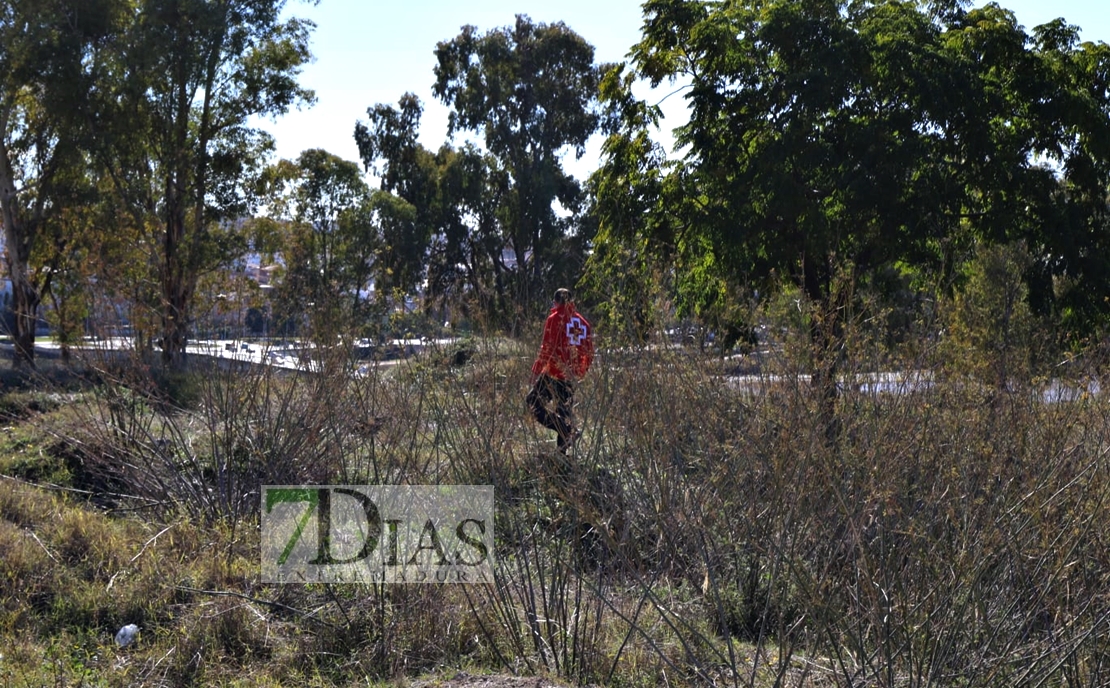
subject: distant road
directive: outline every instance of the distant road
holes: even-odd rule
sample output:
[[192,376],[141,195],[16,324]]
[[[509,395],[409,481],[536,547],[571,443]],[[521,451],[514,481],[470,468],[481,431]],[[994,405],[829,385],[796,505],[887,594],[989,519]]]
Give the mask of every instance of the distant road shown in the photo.
[[[254,342],[243,340],[199,340],[186,345],[187,354],[260,365],[267,365],[292,370],[309,370],[301,355],[312,345],[293,343]],[[374,365],[393,365],[430,347],[447,347],[455,343],[457,339],[412,339],[392,339],[383,345],[375,346],[366,341],[355,346],[367,352],[365,368]],[[132,350],[132,341],[127,338],[109,338],[88,341],[72,347],[74,355],[79,357],[83,352],[123,352]],[[61,345],[51,341],[36,341],[35,346],[35,356],[47,359],[56,359],[61,357]],[[0,349],[10,355],[14,350],[14,345],[9,341],[0,341]],[[369,353],[376,349],[381,349],[381,356],[375,357]]]

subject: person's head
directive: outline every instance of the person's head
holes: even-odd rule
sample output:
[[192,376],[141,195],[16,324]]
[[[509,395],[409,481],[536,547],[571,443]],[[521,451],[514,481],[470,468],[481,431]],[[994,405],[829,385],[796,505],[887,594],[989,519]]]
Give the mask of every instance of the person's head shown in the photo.
[[570,290],[563,288],[558,288],[555,293],[553,300],[556,305],[563,305],[572,302]]

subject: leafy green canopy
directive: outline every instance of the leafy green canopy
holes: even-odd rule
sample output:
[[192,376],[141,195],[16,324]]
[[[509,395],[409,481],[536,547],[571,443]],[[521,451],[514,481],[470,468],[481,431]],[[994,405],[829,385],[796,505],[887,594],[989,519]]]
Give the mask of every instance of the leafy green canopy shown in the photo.
[[281,255],[285,270],[274,299],[278,317],[292,322],[306,313],[313,331],[322,341],[335,340],[332,328],[338,325],[358,329],[374,309],[367,298],[380,249],[380,240],[373,199],[356,163],[344,160],[320,149],[303,151],[295,162],[284,160],[266,169],[261,178],[260,191],[267,200],[267,215],[252,222],[254,248],[269,259]]
[[518,15],[514,26],[492,30],[481,36],[473,26],[465,26],[456,38],[437,44],[434,94],[452,109],[449,118],[449,133],[467,130],[479,133],[495,167],[490,174],[508,182],[497,190],[496,215],[507,247],[514,251],[519,268],[513,272],[511,290],[518,305],[525,305],[545,294],[550,282],[566,278],[561,269],[568,261],[567,236],[572,224],[557,213],[555,203],[573,215],[579,211],[584,197],[577,181],[563,170],[560,156],[568,149],[582,156],[586,142],[599,125],[596,104],[599,81],[603,68],[595,65],[593,47],[562,23],[534,24],[527,16]]
[[140,0],[132,3],[123,29],[105,54],[105,66],[89,105],[90,141],[138,226],[148,228],[161,293],[157,304],[164,364],[176,364],[184,353],[198,277],[231,257],[219,223],[248,215],[255,201],[251,188],[273,143],[268,135],[250,125],[252,117],[278,115],[299,104],[313,101],[314,95],[296,82],[301,68],[311,57],[307,43],[313,25],[306,20],[282,18],[286,0]]
[[411,219],[405,223],[390,223],[383,237],[387,251],[382,255],[384,286],[409,292],[423,280],[429,302],[458,301],[465,290],[479,301],[489,298],[494,287],[491,283],[501,269],[499,231],[494,215],[499,189],[503,188],[494,172],[497,163],[470,143],[457,150],[446,144],[434,153],[417,142],[422,106],[415,94],[402,95],[397,108],[382,103],[368,108],[369,121],[356,123],[355,136],[365,168],[381,177],[381,190],[376,195],[383,207],[411,208]]
[[10,0],[0,4],[0,222],[4,230],[6,271],[11,280],[15,365],[32,364],[39,303],[50,294],[54,277],[64,273],[65,256],[77,242],[75,214],[91,206],[95,194],[81,146],[82,103],[95,73],[95,55],[112,34],[123,10],[116,0],[36,2]]
[[1026,34],[1010,12],[995,5],[965,11],[959,2],[733,0],[727,1],[651,0],[645,4],[643,39],[632,51],[634,75],[659,82],[684,79],[691,120],[675,132],[685,158],[660,170],[659,153],[645,133],[658,114],[629,97],[630,76],[611,73],[605,91],[610,113],[605,163],[594,178],[603,242],[636,239],[676,261],[678,283],[694,301],[724,283],[760,285],[788,275],[817,303],[831,298],[835,273],[846,266],[863,273],[897,261],[942,268],[968,242],[1027,238],[1038,255],[1043,284],[1050,274],[1066,274],[1110,294],[1110,272],[1104,262],[1106,190],[1108,174],[1110,46],[1078,42],[1076,29],[1058,20]]

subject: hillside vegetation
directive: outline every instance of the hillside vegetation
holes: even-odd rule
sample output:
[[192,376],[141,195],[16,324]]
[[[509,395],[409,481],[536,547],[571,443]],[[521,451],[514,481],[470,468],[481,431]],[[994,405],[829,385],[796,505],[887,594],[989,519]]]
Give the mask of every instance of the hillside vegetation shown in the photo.
[[[996,375],[999,352],[925,344],[894,370],[862,337],[847,336],[833,424],[807,377],[802,335],[729,360],[681,347],[604,348],[577,395],[584,436],[565,463],[523,407],[533,346],[502,339],[469,339],[469,360],[442,349],[358,376],[340,351],[314,375],[193,363],[191,372],[156,376],[140,365],[86,358],[83,364],[4,380],[0,465],[0,675],[12,685],[345,685],[368,682],[448,681],[454,673],[541,676],[563,683],[633,685],[1106,685],[1110,635],[1107,456],[1110,402],[1097,388],[1102,363],[1091,355],[1063,357],[1051,380],[1011,361],[1003,384]],[[493,484],[496,492],[497,577],[491,585],[268,585],[261,582],[258,539],[261,484]],[[879,389],[867,382],[881,372],[913,371],[917,383]],[[127,622],[143,629],[134,645],[119,649],[112,635]]]

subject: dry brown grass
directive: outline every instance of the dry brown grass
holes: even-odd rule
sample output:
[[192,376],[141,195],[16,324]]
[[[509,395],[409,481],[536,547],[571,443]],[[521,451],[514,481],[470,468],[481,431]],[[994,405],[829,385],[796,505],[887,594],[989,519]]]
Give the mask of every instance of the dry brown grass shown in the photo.
[[[443,351],[359,378],[340,357],[317,375],[280,375],[266,369],[203,370],[174,393],[135,372],[101,378],[75,402],[20,421],[6,446],[68,454],[70,488],[114,493],[91,504],[81,492],[66,497],[11,480],[0,482],[0,632],[6,646],[0,670],[16,683],[343,685],[459,668],[556,677],[571,683],[785,685],[1106,685],[1110,661],[1107,449],[1110,444],[1110,400],[1094,394],[1047,405],[1032,378],[998,389],[925,356],[904,366],[931,371],[935,385],[900,395],[876,394],[847,383],[837,403],[837,430],[831,437],[795,356],[769,353],[749,369],[762,371],[758,386],[729,384],[719,361],[680,349],[604,350],[577,395],[584,435],[568,467],[557,464],[553,437],[534,426],[523,407],[532,348],[500,340],[477,340],[472,360],[460,367]],[[495,484],[497,492],[497,583],[486,586],[265,586],[258,580],[257,518],[259,485],[300,482]],[[129,621],[144,627],[141,642],[124,652],[111,646],[111,632]],[[869,371],[878,366],[859,353],[842,370]],[[555,483],[570,472],[576,497]],[[1074,366],[1071,378],[1097,369]]]

